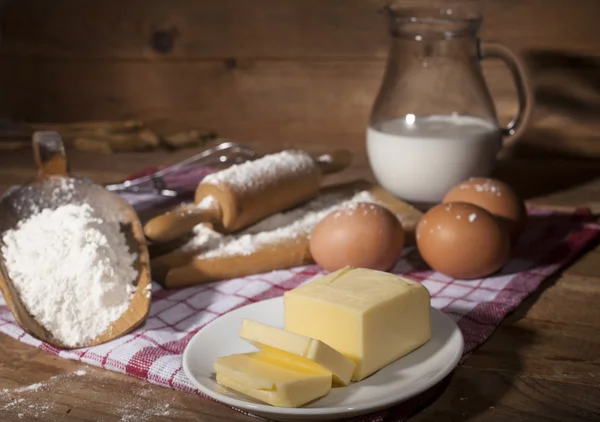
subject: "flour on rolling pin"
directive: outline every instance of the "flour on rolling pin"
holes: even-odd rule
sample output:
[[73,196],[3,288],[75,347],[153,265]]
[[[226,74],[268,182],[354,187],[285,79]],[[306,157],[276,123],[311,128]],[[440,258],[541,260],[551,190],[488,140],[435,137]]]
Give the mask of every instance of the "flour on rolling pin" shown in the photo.
[[375,203],[379,202],[366,190],[357,193],[350,197],[346,194],[339,192],[325,194],[309,202],[305,205],[286,212],[276,214],[271,216],[235,235],[222,235],[201,224],[194,228],[194,237],[186,244],[181,247],[181,251],[195,253],[200,258],[206,259],[245,255],[250,255],[258,249],[270,245],[274,245],[287,240],[297,238],[303,238],[308,235],[314,226],[328,214],[339,208],[349,206],[358,202],[368,202]]
[[286,150],[278,153],[267,155],[257,160],[234,165],[229,168],[207,176],[203,180],[203,182],[213,184],[226,183],[232,189],[238,192],[242,192],[251,189],[255,189],[261,185],[275,180],[283,174],[293,174],[299,177],[312,173],[315,169],[316,165],[312,157],[305,152],[292,150]]

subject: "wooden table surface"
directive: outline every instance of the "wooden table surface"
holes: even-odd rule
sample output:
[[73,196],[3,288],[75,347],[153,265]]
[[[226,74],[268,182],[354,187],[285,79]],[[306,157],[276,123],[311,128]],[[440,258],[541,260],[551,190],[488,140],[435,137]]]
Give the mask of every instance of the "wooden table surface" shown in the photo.
[[[544,282],[538,292],[523,302],[515,313],[508,317],[490,339],[456,370],[445,389],[434,402],[411,419],[415,421],[460,421],[465,420],[506,421],[579,421],[600,420],[600,279],[600,249],[596,244],[571,267]],[[254,420],[224,406],[191,394],[174,391],[120,374],[60,358],[0,335],[0,420],[5,421],[15,420],[74,421],[144,421],[163,420],[230,421]],[[523,195],[534,203],[563,207],[587,206],[600,213],[600,166],[597,161],[554,159],[510,158],[500,163],[497,176],[510,182]],[[151,165],[174,161],[193,152],[188,150],[172,153],[121,154],[114,156],[97,156],[74,152],[70,154],[73,173],[90,177],[99,182],[109,182]],[[0,153],[0,190],[24,181],[34,173],[29,150]],[[363,151],[359,151],[353,168],[338,178],[370,177]]]

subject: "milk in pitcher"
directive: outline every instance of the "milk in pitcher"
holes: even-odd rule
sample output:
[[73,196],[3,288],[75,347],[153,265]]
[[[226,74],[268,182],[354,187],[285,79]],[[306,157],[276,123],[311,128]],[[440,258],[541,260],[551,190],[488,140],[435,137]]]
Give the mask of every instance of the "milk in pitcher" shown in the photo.
[[496,155],[502,146],[502,133],[498,125],[493,122],[476,117],[456,115],[446,115],[419,117],[410,114],[400,119],[385,121],[367,129],[367,149],[370,165],[379,184],[396,196],[419,206],[426,206],[439,203],[451,187],[471,177],[489,176],[496,160]]

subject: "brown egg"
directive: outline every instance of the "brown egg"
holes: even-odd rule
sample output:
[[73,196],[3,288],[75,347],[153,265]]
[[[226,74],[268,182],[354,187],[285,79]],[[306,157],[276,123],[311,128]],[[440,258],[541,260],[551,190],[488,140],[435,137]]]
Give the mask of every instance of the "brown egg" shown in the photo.
[[485,277],[495,272],[505,265],[509,258],[510,242],[508,233],[500,221],[487,211],[475,205],[466,203],[446,203],[437,205],[425,213],[418,223],[416,230],[417,247],[423,259],[433,269],[454,278],[469,279]]
[[353,204],[330,213],[314,227],[310,236],[310,252],[316,263],[326,270],[333,271],[348,266],[385,271],[390,269],[400,256],[404,245],[404,230],[398,218],[386,208],[375,204],[362,202]]
[[477,205],[499,218],[505,225],[514,243],[524,228],[526,217],[526,209],[524,203],[510,186],[503,182],[498,180],[487,178],[472,178],[451,189],[443,199],[443,203],[452,202],[465,202]]

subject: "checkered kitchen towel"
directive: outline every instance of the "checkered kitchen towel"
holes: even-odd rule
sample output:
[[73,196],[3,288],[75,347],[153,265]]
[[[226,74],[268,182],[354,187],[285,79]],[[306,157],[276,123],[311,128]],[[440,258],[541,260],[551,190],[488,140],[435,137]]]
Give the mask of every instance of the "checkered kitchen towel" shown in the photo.
[[[227,312],[248,304],[277,296],[323,273],[318,266],[312,265],[201,285],[180,290],[165,290],[153,283],[152,304],[146,324],[132,333],[109,343],[94,347],[70,351],[61,350],[41,342],[25,333],[15,322],[4,301],[0,295],[0,331],[21,341],[68,359],[77,360],[144,379],[152,383],[180,390],[198,393],[182,371],[182,352],[193,335],[206,324]],[[536,290],[543,280],[573,259],[600,231],[587,210],[570,213],[562,213],[530,209],[528,227],[514,252],[514,256],[501,273],[491,277],[475,280],[456,280],[428,269],[419,256],[415,248],[407,248],[392,272],[421,282],[430,290],[433,306],[440,309],[456,321],[464,334],[465,346],[463,360],[488,338],[507,314],[514,310],[524,298]],[[364,421],[402,420],[431,399],[444,386],[441,385],[397,407],[355,419]],[[160,199],[152,196],[130,196],[125,197],[141,210],[157,205]],[[190,186],[195,186],[199,176],[190,178]]]

